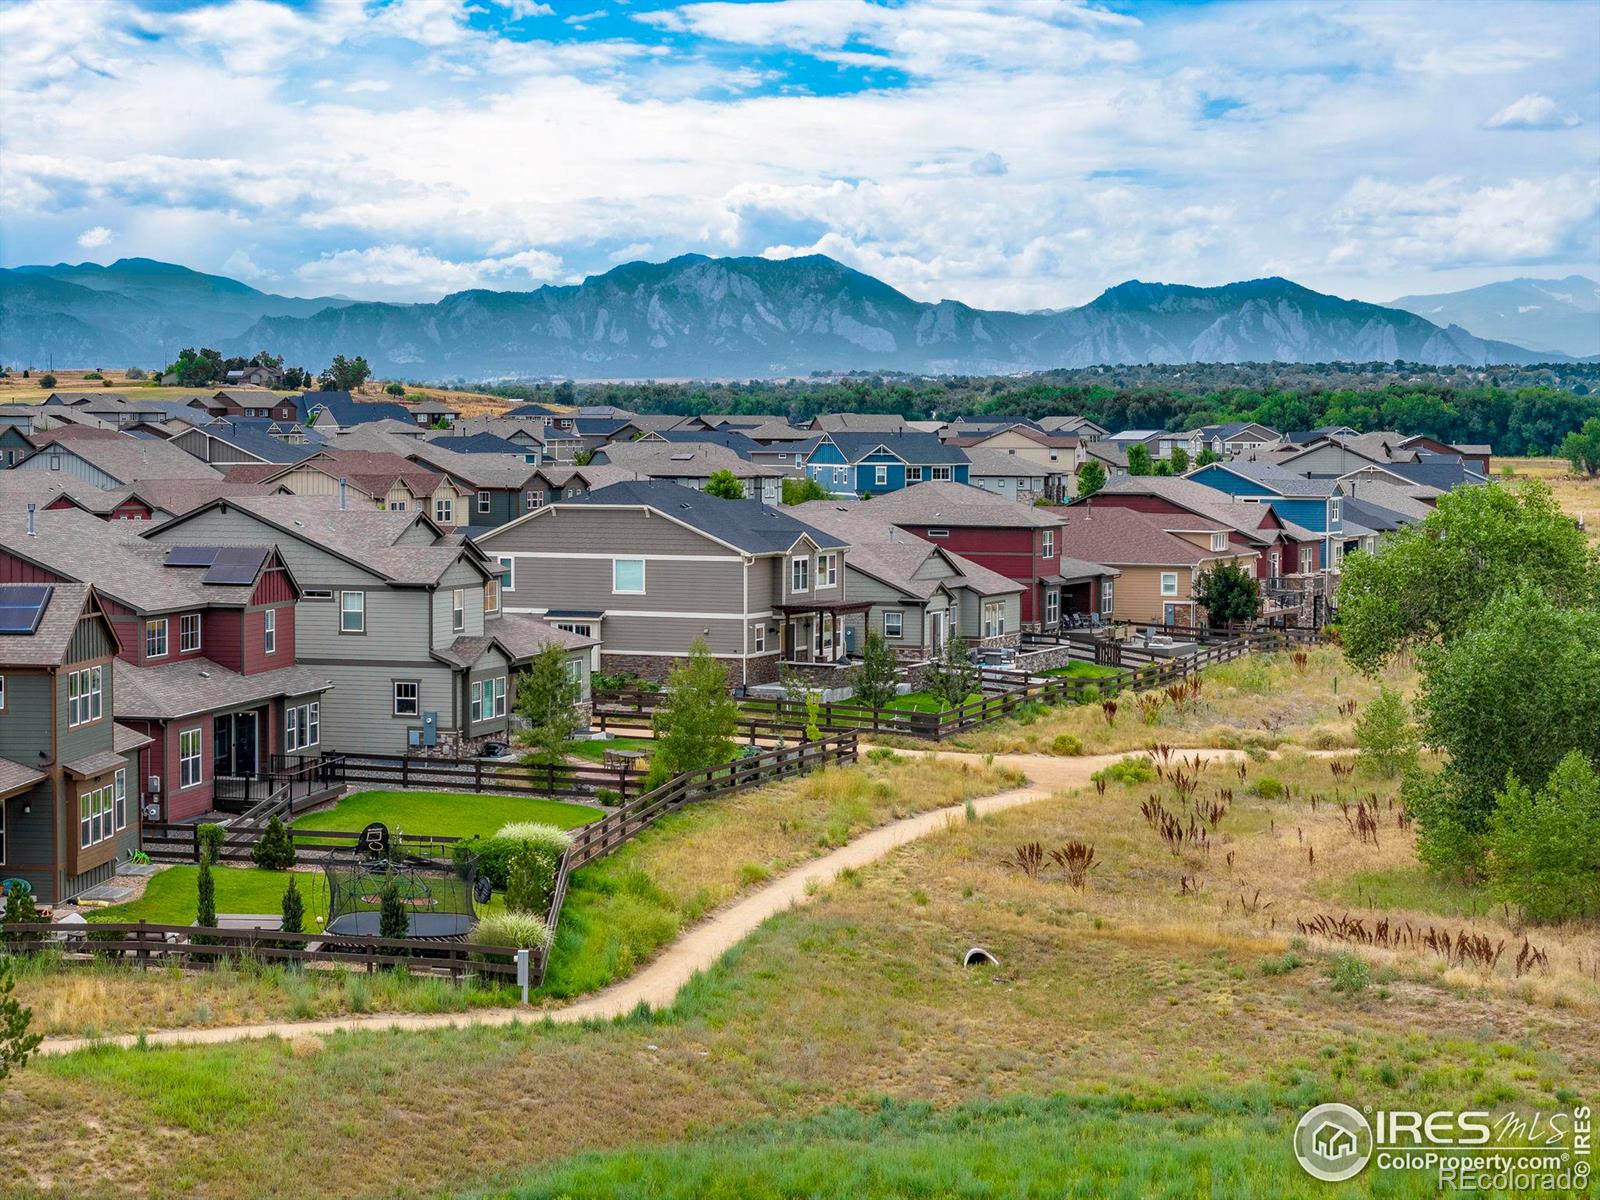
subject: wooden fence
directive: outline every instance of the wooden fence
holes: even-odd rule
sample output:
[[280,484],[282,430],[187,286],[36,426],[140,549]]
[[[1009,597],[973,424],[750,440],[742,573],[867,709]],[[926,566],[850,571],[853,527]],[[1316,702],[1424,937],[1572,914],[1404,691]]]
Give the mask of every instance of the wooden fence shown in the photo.
[[345,756],[344,780],[351,784],[450,791],[531,793],[555,799],[593,800],[603,791],[609,791],[624,799],[639,794],[642,774],[629,768],[594,765],[575,766],[564,763],[528,764],[514,760],[503,761],[399,755],[362,754]]
[[378,967],[403,967],[414,974],[445,975],[456,978],[469,974],[517,979],[517,949],[428,939],[349,936],[256,929],[207,928],[139,922],[128,923],[50,924],[13,924],[4,926],[3,947],[12,953],[59,951],[69,963],[114,958],[136,962],[141,968],[162,964],[206,965],[220,961],[245,959],[340,964],[372,970]]
[[[140,847],[156,862],[200,862],[199,824],[144,822]],[[306,829],[286,824],[286,831],[301,861],[355,852],[361,845],[361,832]],[[452,836],[403,834],[394,838],[408,855],[442,868],[450,867],[449,845],[461,839]],[[264,831],[262,826],[229,824],[217,860],[223,863],[249,863]]]

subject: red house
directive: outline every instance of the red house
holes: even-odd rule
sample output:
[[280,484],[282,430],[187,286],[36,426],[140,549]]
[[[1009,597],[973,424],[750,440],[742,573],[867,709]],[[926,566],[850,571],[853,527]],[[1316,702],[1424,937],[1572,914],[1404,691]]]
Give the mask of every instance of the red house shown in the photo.
[[241,811],[270,790],[274,754],[315,754],[320,741],[321,700],[329,685],[325,675],[295,662],[295,606],[301,591],[274,546],[169,545],[150,542],[139,536],[146,522],[103,521],[86,512],[72,508],[0,515],[0,582],[94,581],[106,616],[121,643],[114,664],[114,720],[151,737],[139,754],[137,780],[141,810],[152,805],[162,820],[187,820],[215,811]]

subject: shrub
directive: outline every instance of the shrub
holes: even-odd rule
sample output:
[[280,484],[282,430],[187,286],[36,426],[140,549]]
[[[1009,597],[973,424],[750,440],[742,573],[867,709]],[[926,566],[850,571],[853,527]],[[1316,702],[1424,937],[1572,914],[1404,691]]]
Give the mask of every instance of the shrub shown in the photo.
[[52,374],[47,373],[39,378],[37,382],[39,387],[47,390],[55,387],[57,383],[56,377]]
[[22,1068],[37,1049],[42,1040],[41,1035],[28,1033],[33,1011],[12,997],[13,979],[8,965],[0,967],[0,1085],[4,1082],[14,1070]]
[[604,806],[613,807],[621,804],[622,796],[620,792],[614,789],[606,788],[601,788],[596,791],[595,798],[598,803]]
[[512,822],[504,825],[496,832],[495,837],[533,844],[548,849],[559,856],[572,844],[573,838],[569,832],[549,823],[533,822]]
[[259,841],[252,851],[252,859],[258,867],[268,870],[288,870],[296,862],[296,852],[288,831],[278,816],[273,814]]
[[129,367],[124,371],[124,376],[127,381],[141,381],[147,378],[147,373],[144,369],[137,367]]
[[1600,780],[1592,764],[1578,751],[1572,751],[1558,765],[1543,788],[1536,791],[1510,776],[1505,789],[1497,795],[1486,838],[1490,887],[1498,898],[1519,905],[1527,916],[1536,920],[1553,920],[1600,913]]
[[1359,751],[1359,761],[1365,766],[1386,778],[1393,778],[1416,764],[1418,751],[1418,736],[1414,725],[1410,722],[1406,704],[1400,694],[1383,685],[1354,723],[1354,731]]
[[516,841],[508,863],[508,877],[505,895],[506,908],[513,911],[540,914],[548,912],[560,861],[560,854],[551,852],[548,847],[533,841]]
[[196,880],[197,892],[196,926],[215,928],[217,924],[215,901],[215,882],[212,871],[212,863],[209,854],[202,853]]
[[1371,974],[1369,966],[1363,959],[1349,952],[1342,952],[1335,956],[1327,970],[1331,990],[1353,996],[1361,994],[1371,985]]
[[1289,950],[1280,956],[1263,959],[1260,964],[1260,970],[1264,975],[1277,976],[1288,974],[1304,965],[1304,959],[1293,950]]
[[573,840],[570,834],[552,825],[530,822],[518,822],[505,825],[492,838],[477,836],[451,844],[450,854],[458,872],[464,874],[469,863],[475,858],[477,875],[487,877],[496,889],[506,891],[509,885],[511,860],[518,847],[526,843],[535,844],[540,853],[558,865],[560,857]]
[[202,859],[207,860],[214,864],[220,860],[220,854],[226,835],[225,827],[215,823],[202,823],[197,826],[196,835]]
[[3,917],[0,917],[0,924],[18,924],[41,923],[42,917],[35,905],[31,891],[19,881],[15,881],[6,891]]
[[1251,789],[1256,795],[1264,799],[1280,799],[1287,793],[1284,784],[1275,777],[1263,776],[1256,780]]
[[505,911],[486,915],[475,926],[469,939],[472,943],[479,946],[511,947],[519,949],[548,949],[553,939],[553,932],[542,918],[535,914],[525,912]]
[[1091,780],[1134,785],[1150,782],[1155,778],[1154,764],[1149,759],[1141,754],[1124,758],[1091,775]]
[[304,903],[295,879],[292,874],[282,898],[282,921],[281,928],[283,932],[294,933],[303,933],[304,915]]
[[1080,739],[1069,733],[1064,733],[1056,736],[1051,743],[1051,752],[1056,755],[1063,756],[1074,756],[1083,754],[1083,746]]
[[400,894],[399,886],[395,880],[389,879],[382,888],[379,925],[379,937],[386,939],[407,937],[409,932],[409,921],[406,906]]

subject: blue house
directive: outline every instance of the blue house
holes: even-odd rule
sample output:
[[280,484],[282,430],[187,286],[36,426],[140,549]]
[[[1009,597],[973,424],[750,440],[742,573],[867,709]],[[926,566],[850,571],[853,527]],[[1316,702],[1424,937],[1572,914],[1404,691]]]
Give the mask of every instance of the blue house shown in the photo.
[[1184,477],[1241,500],[1268,504],[1281,519],[1322,536],[1316,569],[1336,568],[1341,558],[1346,528],[1343,509],[1347,488],[1337,480],[1307,478],[1271,464],[1251,461],[1210,464],[1188,472]]
[[805,474],[834,494],[878,495],[928,481],[969,482],[969,462],[963,449],[945,444],[934,434],[922,432],[881,433],[840,431],[824,434],[806,459]]

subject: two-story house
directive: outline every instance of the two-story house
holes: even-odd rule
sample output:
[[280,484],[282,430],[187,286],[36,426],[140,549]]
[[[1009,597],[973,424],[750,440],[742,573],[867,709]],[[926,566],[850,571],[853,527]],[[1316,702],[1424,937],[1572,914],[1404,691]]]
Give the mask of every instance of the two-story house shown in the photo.
[[155,805],[165,820],[186,820],[220,808],[238,811],[265,794],[263,780],[276,754],[316,752],[327,674],[296,664],[296,582],[270,543],[224,547],[183,542],[156,545],[141,536],[148,524],[100,520],[79,510],[0,516],[0,581],[46,583],[101,581],[97,596],[120,644],[114,668],[116,695],[111,715],[150,739],[139,758],[136,803]]
[[447,474],[388,451],[331,448],[319,450],[298,462],[287,464],[247,464],[229,469],[228,478],[262,484],[297,495],[344,496],[351,502],[399,513],[422,511],[443,528],[453,528],[470,524],[469,502],[472,489],[457,485]]
[[476,540],[505,570],[504,603],[511,613],[528,613],[599,638],[604,671],[663,679],[698,639],[728,666],[730,684],[751,684],[776,680],[781,663],[838,665],[845,656],[844,617],[868,606],[848,599],[844,541],[812,527],[784,511],[752,500],[725,500],[662,480],[612,484],[572,500],[552,502]]
[[148,740],[112,719],[116,692],[113,664],[119,643],[92,587],[82,583],[0,583],[0,877],[25,879],[41,905],[62,903],[107,880],[139,845],[140,816],[135,789],[136,755]]
[[295,422],[298,418],[298,407],[295,397],[277,394],[265,387],[247,387],[222,388],[211,396],[207,409],[213,416],[266,419],[283,422]]
[[470,541],[448,534],[422,512],[381,510],[363,505],[342,508],[327,497],[276,495],[218,501],[146,532],[147,539],[161,545],[234,546],[272,544],[300,586],[295,635],[297,660],[331,682],[331,692],[319,715],[322,750],[346,753],[399,753],[433,746],[470,752],[487,740],[507,737],[516,676],[547,644],[560,646],[587,702],[590,640],[501,609],[502,577]]
[[781,481],[786,473],[776,468],[758,465],[725,446],[706,442],[674,442],[643,440],[609,444],[594,451],[591,464],[608,465],[634,472],[638,477],[667,480],[694,489],[703,489],[717,472],[728,471],[744,488],[744,497],[774,506],[781,501]]
[[1310,478],[1269,463],[1236,460],[1224,463],[1215,463],[1190,471],[1186,478],[1247,503],[1258,503],[1270,506],[1284,520],[1315,536],[1315,540],[1303,540],[1299,547],[1300,562],[1289,565],[1289,573],[1307,574],[1322,570],[1337,570],[1341,560],[1344,541],[1348,533],[1342,507],[1347,489],[1337,480]]
[[889,434],[838,431],[825,434],[807,454],[805,466],[807,475],[833,494],[871,496],[897,491],[924,482],[968,483],[968,458],[959,447],[947,445],[931,433],[905,431]]

